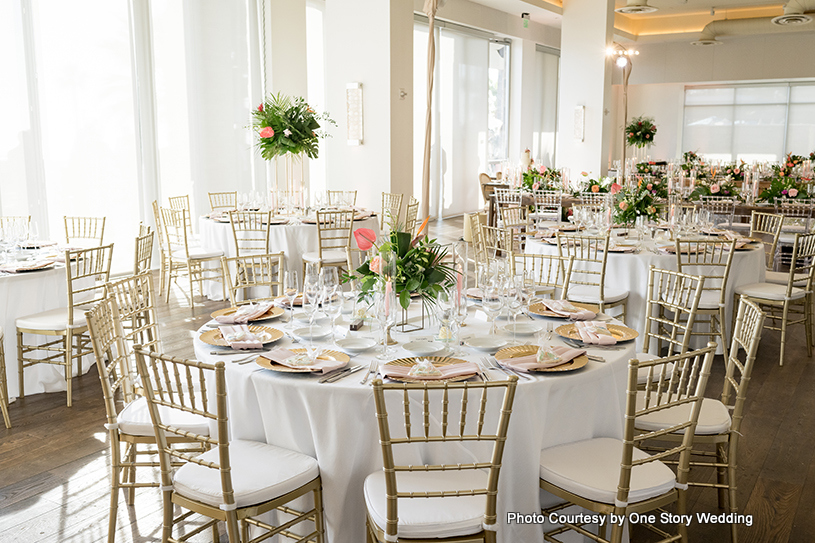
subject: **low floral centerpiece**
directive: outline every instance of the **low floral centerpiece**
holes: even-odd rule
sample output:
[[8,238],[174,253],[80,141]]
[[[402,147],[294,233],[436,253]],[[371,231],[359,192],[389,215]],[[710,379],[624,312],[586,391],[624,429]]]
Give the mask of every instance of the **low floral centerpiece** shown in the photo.
[[719,196],[740,199],[740,190],[736,183],[729,177],[720,177],[712,178],[704,177],[698,178],[694,189],[688,197],[692,200],[698,200],[703,196]]
[[402,309],[408,309],[412,294],[418,294],[424,304],[434,305],[439,295],[448,291],[451,286],[455,284],[456,272],[453,267],[442,262],[447,255],[447,249],[437,243],[435,239],[431,240],[422,234],[429,220],[425,219],[416,237],[412,238],[410,233],[402,231],[399,225],[395,225],[385,241],[377,244],[375,231],[362,227],[353,232],[359,248],[364,251],[374,250],[375,255],[354,271],[350,271],[343,276],[343,282],[358,280],[360,289],[359,300],[365,300],[371,297],[378,282],[383,279],[383,265],[386,260],[394,259],[393,287]]
[[647,162],[641,162],[637,163],[637,172],[638,174],[650,176],[659,178],[663,178],[667,175],[664,170],[656,167],[656,163],[653,161],[649,161]]
[[304,155],[312,159],[317,158],[319,150],[319,139],[329,136],[321,128],[321,123],[336,125],[327,113],[318,114],[300,97],[292,98],[279,93],[275,95],[271,95],[252,112],[252,129],[257,133],[256,146],[264,160],[271,160],[277,157],[289,155],[300,156]]
[[770,186],[763,190],[759,195],[759,201],[770,202],[774,202],[776,198],[783,199],[804,199],[811,198],[805,186],[800,179],[792,177],[776,177],[770,182]]
[[549,168],[543,165],[539,166],[531,164],[522,175],[521,187],[527,191],[535,191],[539,190],[550,191],[557,191],[562,190],[562,181],[561,172],[553,168]]
[[639,180],[636,186],[621,187],[615,183],[612,187],[611,191],[615,196],[615,222],[619,224],[624,224],[631,225],[635,224],[638,217],[645,217],[651,220],[657,220],[656,196],[652,188],[647,188],[652,184]]
[[590,178],[590,173],[583,171],[578,183],[579,191],[574,195],[579,196],[579,192],[602,193],[609,193],[613,179],[609,177],[597,179]]
[[641,116],[635,118],[625,127],[626,141],[628,145],[640,148],[652,145],[657,129],[653,118]]

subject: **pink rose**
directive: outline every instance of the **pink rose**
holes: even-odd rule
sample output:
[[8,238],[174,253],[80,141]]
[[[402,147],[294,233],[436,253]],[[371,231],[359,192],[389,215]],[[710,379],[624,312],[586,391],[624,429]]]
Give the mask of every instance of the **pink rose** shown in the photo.
[[382,261],[381,257],[377,254],[369,263],[369,267],[370,271],[377,274],[381,274],[382,270]]
[[617,184],[618,183],[613,183],[610,188],[611,195],[612,194],[617,194],[621,189],[621,185]]
[[542,166],[539,166],[539,173],[542,175],[546,173],[546,168],[544,165],[540,165]]
[[534,182],[532,186],[533,191],[535,191],[539,190],[540,186],[540,183],[538,182]]
[[739,174],[740,173],[740,169],[738,168],[737,167],[734,171],[735,174]]
[[263,112],[264,110],[264,106],[262,102],[258,107],[257,109],[259,112]]
[[273,129],[270,127],[263,127],[259,132],[260,137],[263,138],[269,138],[273,137],[275,133]]
[[713,193],[714,194],[719,192],[720,188],[718,184],[712,184],[710,188],[711,193]]
[[647,190],[651,190],[653,189],[653,185],[650,183],[646,185]]
[[368,228],[359,228],[354,231],[354,236],[356,240],[358,248],[362,250],[366,251],[370,249],[373,245],[376,239],[376,233],[372,230]]
[[624,211],[629,207],[628,203],[625,201],[621,201],[619,204],[619,208]]
[[787,165],[788,167],[792,167],[794,166],[793,162],[788,162]]
[[798,195],[798,190],[794,188],[790,188],[792,189],[789,189],[788,194],[789,197],[794,198]]

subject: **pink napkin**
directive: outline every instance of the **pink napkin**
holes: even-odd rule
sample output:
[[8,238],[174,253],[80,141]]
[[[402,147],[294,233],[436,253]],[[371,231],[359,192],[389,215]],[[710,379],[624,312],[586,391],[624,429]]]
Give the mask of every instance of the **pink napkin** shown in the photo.
[[28,262],[10,263],[0,266],[0,271],[8,273],[17,273],[21,271],[25,271],[30,269],[34,269],[54,263],[55,261],[51,259],[41,260],[33,262]]
[[[274,305],[287,308],[289,307],[288,299],[284,297],[281,297],[274,300]],[[298,295],[294,300],[294,306],[301,306],[303,299],[302,295]]]
[[605,323],[593,321],[587,322],[575,322],[575,327],[579,334],[582,341],[586,344],[609,345],[616,344],[617,341],[609,331]]
[[548,229],[546,230],[541,230],[536,232],[534,236],[536,238],[550,238],[555,236],[556,232],[555,230]]
[[562,346],[551,347],[552,349],[561,359],[550,363],[537,362],[537,353],[524,356],[500,361],[501,365],[513,370],[526,372],[530,371],[550,368],[559,366],[569,362],[575,358],[586,353],[586,351]]
[[596,315],[594,312],[574,306],[569,302],[565,300],[559,300],[543,299],[542,302],[545,307],[558,315],[577,321],[581,321],[594,319]]
[[636,251],[636,247],[629,245],[615,245],[609,245],[609,251],[613,252],[622,253],[632,253]]
[[238,310],[233,313],[216,317],[215,319],[218,323],[225,324],[244,324],[265,314],[273,306],[272,302],[262,302],[257,304],[252,304],[241,306]]
[[483,298],[483,293],[482,289],[478,288],[468,288],[466,291],[466,295],[471,297],[480,299]]
[[295,353],[288,349],[282,348],[277,348],[265,354],[261,357],[281,365],[295,369],[308,369],[309,371],[326,373],[345,366],[347,362],[341,361],[317,359],[314,364],[307,364],[295,363],[297,359],[302,359],[305,355]]
[[245,324],[240,324],[232,326],[228,325],[223,325],[219,327],[221,333],[224,339],[229,343],[230,347],[236,350],[245,349],[258,349],[262,348],[262,343],[258,337],[251,332]]
[[[463,363],[436,367],[442,374],[437,376],[426,376],[422,379],[429,380],[436,380],[447,379],[467,375],[473,375],[478,373],[479,369],[476,364],[469,362]],[[384,364],[380,366],[380,373],[385,377],[391,377],[404,378],[409,377],[411,367],[407,366],[397,366]]]

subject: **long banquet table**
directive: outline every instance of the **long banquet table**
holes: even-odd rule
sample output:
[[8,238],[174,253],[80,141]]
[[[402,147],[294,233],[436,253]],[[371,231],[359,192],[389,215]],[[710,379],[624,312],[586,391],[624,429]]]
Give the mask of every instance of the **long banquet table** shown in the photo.
[[[321,473],[328,543],[357,543],[364,540],[365,510],[363,482],[367,475],[383,468],[371,385],[360,385],[361,371],[332,384],[319,384],[317,375],[280,373],[260,368],[254,364],[234,364],[227,362],[226,374],[231,438],[261,441],[305,453],[318,459]],[[506,512],[536,513],[540,510],[539,459],[541,448],[602,436],[621,438],[622,432],[627,364],[634,352],[634,342],[628,342],[623,349],[592,352],[605,357],[606,363],[591,361],[582,369],[570,372],[535,374],[531,381],[519,380],[500,478],[498,501],[498,542],[543,542],[540,525],[506,525]],[[212,347],[195,338],[195,352],[197,359],[211,363],[246,356],[244,351],[233,356],[211,356]],[[462,337],[488,335],[488,324],[472,310]],[[370,350],[352,357],[349,364],[363,364],[366,369],[378,351]],[[433,454],[426,446],[413,449],[417,455],[407,463],[424,463]],[[436,328],[394,336],[400,343],[431,334]],[[459,449],[466,459],[481,444],[466,444]],[[475,361],[484,354],[465,347],[465,359]],[[362,331],[353,334],[377,338],[367,324]],[[401,346],[397,345],[395,358],[410,356]],[[278,346],[297,348],[289,339],[281,339]],[[492,378],[501,379],[504,374],[492,370]],[[400,406],[394,405],[392,411],[398,420]],[[267,326],[279,327],[284,325],[272,320]],[[503,330],[500,335],[512,339]]]
[[[295,224],[271,225],[268,248],[270,252],[277,252],[281,251],[285,253],[287,269],[302,273],[302,255],[308,252],[317,251],[319,245],[317,224],[312,224],[299,222]],[[237,254],[230,222],[215,221],[203,215],[199,220],[199,231],[201,248],[208,251],[221,251],[227,257],[233,257]],[[220,284],[213,281],[204,281],[205,295],[212,300],[222,300],[223,296]],[[379,219],[373,215],[366,218],[354,221],[354,229],[361,228],[369,228],[379,234]],[[352,243],[355,248],[356,243],[352,235]]]

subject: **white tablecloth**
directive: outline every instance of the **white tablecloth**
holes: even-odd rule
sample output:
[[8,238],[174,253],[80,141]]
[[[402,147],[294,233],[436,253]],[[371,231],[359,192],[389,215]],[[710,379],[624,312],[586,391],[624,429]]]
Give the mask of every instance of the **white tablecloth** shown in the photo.
[[[647,314],[646,309],[649,267],[653,265],[658,268],[670,270],[678,269],[675,255],[650,252],[653,243],[643,244],[643,249],[639,254],[623,253],[610,253],[607,260],[606,277],[606,284],[630,291],[627,306],[626,325],[640,331],[645,330]],[[765,254],[762,246],[753,250],[737,251],[733,258],[726,290],[726,316],[728,334],[731,329],[733,294],[738,286],[765,281]],[[558,247],[542,240],[529,240],[526,244],[525,252],[535,254],[557,254]],[[643,335],[637,338],[638,350],[642,347]],[[587,263],[575,263],[575,269],[579,269]],[[705,271],[687,270],[692,274],[701,274]],[[708,339],[702,337],[703,343]]]
[[[302,272],[302,255],[308,252],[313,252],[319,249],[318,231],[316,224],[300,224],[296,225],[272,225],[270,230],[269,245],[269,252],[275,252],[284,251],[287,269]],[[199,220],[200,243],[203,249],[210,251],[222,251],[226,257],[235,257],[236,251],[230,223],[218,222],[202,216]],[[213,281],[204,281],[205,296],[213,300],[223,300],[221,285]],[[379,234],[379,219],[373,216],[362,220],[354,222],[354,229],[361,228],[370,228]],[[355,248],[356,242],[352,235],[352,243]]]
[[[227,364],[228,407],[232,438],[256,440],[299,451],[317,458],[321,471],[328,541],[332,543],[357,543],[364,540],[365,508],[362,482],[367,475],[383,467],[371,385],[359,385],[362,371],[333,384],[318,384],[317,376],[284,374],[258,368],[254,365]],[[539,456],[542,448],[599,436],[622,437],[627,361],[634,353],[634,342],[630,342],[625,350],[595,352],[607,358],[605,363],[591,361],[579,371],[539,375],[532,381],[521,380],[517,390],[500,477],[498,501],[499,542],[543,542],[540,525],[506,525],[506,512],[539,513]],[[235,358],[209,355],[213,348],[195,339],[196,359],[208,362]],[[463,336],[482,336],[488,334],[488,324],[471,316]],[[369,366],[374,350],[352,357],[351,363]],[[401,344],[405,338],[428,335],[438,327],[410,334],[394,334]],[[475,361],[484,354],[468,350],[467,359]],[[367,326],[358,334],[378,337]],[[410,356],[401,346],[397,346],[397,357]],[[291,347],[289,339],[282,339],[280,346]],[[399,405],[394,405],[394,417],[400,417]],[[501,373],[492,371],[494,378],[503,378]],[[429,454],[422,448],[420,455]]]
[[[0,321],[5,333],[4,343],[7,381],[10,400],[19,396],[16,331],[15,320],[20,317],[60,307],[67,307],[67,291],[66,272],[64,266],[58,264],[56,268],[40,271],[6,275],[0,275]],[[45,392],[66,391],[66,386],[63,367],[47,364],[40,364],[25,369],[25,390],[27,395]],[[83,357],[82,372],[86,372],[94,362],[93,357]],[[54,339],[39,335],[40,343]],[[26,342],[32,342],[34,336],[26,335]],[[74,367],[74,376],[79,369]]]

